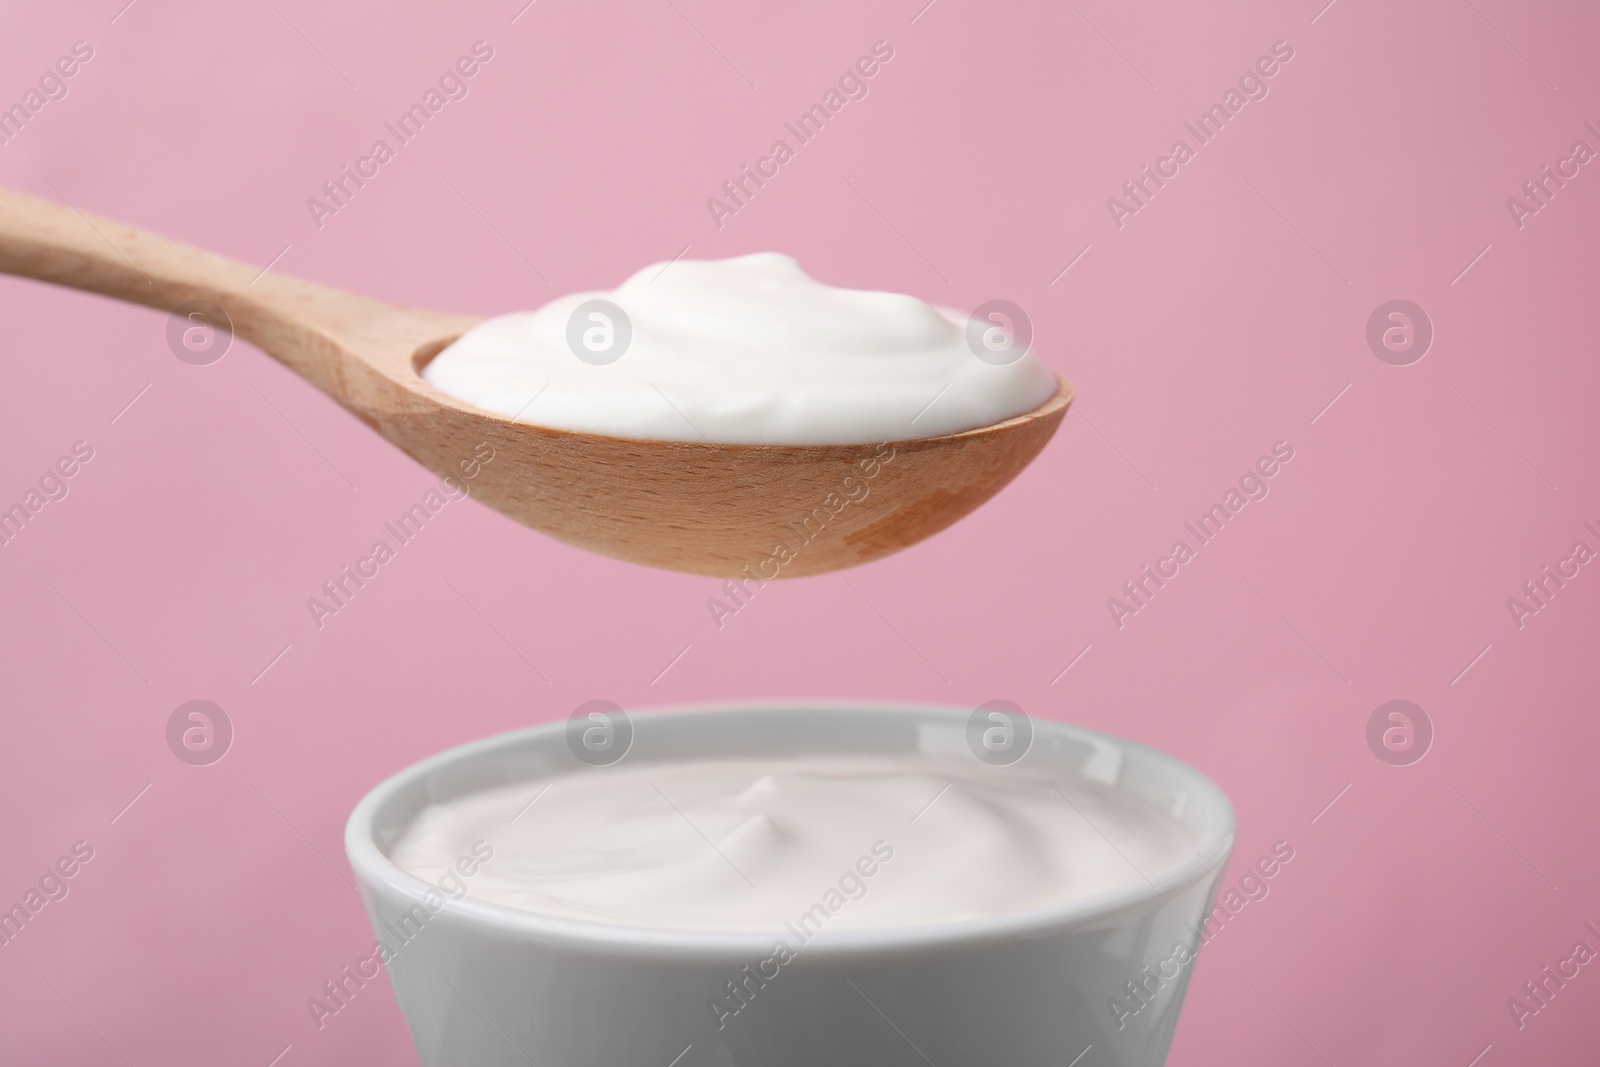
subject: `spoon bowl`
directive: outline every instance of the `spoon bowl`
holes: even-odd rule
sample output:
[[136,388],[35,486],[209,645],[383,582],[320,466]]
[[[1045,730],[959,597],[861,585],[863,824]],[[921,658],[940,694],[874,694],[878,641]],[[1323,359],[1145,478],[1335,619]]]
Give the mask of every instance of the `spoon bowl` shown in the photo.
[[947,527],[993,496],[1039,453],[1059,425],[1073,397],[1068,383],[1032,412],[979,428],[930,438],[858,445],[762,445],[638,440],[545,428],[480,409],[441,393],[421,379],[420,368],[478,321],[475,317],[403,308],[258,268],[50,201],[0,189],[0,271],[77,288],[169,311],[202,300],[223,309],[229,328],[319,388],[435,474],[461,479],[470,469],[472,495],[519,522],[583,549],[656,567],[756,582],[839,570],[899,551]]

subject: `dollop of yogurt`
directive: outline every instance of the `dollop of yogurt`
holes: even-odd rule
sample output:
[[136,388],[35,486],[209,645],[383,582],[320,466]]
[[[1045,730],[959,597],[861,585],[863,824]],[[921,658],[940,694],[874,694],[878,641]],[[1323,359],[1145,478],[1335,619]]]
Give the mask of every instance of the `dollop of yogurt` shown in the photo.
[[[901,294],[830,287],[813,279],[788,255],[761,253],[720,260],[684,260],[645,267],[613,291],[572,293],[535,310],[484,320],[435,357],[421,374],[433,388],[476,407],[544,427],[627,438],[726,444],[863,444],[924,438],[985,426],[1035,409],[1056,391],[1056,380],[1029,353],[1002,365],[979,357],[968,339],[968,316]],[[623,319],[594,301],[605,301],[622,311]]]
[[465,881],[468,896],[551,916],[642,927],[712,931],[819,932],[946,923],[1028,911],[1141,882],[1195,854],[1196,838],[1178,818],[1097,783],[1047,778],[951,760],[812,755],[780,759],[694,760],[621,764],[471,792],[424,808],[387,850],[396,865],[433,883],[458,869],[461,858],[490,856]]

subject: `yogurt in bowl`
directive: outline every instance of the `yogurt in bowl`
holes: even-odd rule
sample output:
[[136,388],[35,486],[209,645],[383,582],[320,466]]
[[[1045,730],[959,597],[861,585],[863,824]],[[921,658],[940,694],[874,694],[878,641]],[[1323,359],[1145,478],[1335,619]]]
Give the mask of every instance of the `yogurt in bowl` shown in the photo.
[[1234,837],[1231,806],[1198,772],[1146,747],[1064,725],[1030,720],[1026,750],[997,761],[981,742],[991,726],[970,709],[811,704],[726,707],[632,715],[623,759],[597,767],[560,722],[490,739],[437,755],[378,786],[352,814],[345,840],[391,980],[424,1065],[748,1064],[769,1067],[937,1062],[1059,1067],[1092,1043],[1097,1064],[1150,1065],[1163,1062],[1191,967],[1151,985],[1137,1013],[1113,1006],[1180,942],[1191,945]]
[[[1051,778],[959,758],[884,758],[823,753],[789,757],[626,762],[603,773],[567,773],[486,789],[427,806],[389,848],[389,858],[413,875],[435,882],[479,841],[493,842],[495,857],[471,883],[473,898],[550,916],[662,930],[792,932],[863,930],[960,922],[1020,914],[1119,889],[1192,856],[1198,844],[1186,824],[1167,812],[1089,781]],[[816,912],[816,898],[827,893],[826,914]]]

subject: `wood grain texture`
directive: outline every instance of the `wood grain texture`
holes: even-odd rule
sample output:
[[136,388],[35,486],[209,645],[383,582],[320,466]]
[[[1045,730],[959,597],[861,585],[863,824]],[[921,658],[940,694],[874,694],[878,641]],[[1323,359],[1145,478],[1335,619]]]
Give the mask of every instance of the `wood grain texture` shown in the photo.
[[456,476],[490,445],[495,455],[466,483],[474,496],[523,524],[578,547],[647,565],[722,577],[767,580],[821,573],[877,559],[930,536],[982,505],[1036,456],[1059,426],[1073,395],[1069,384],[1033,412],[990,426],[935,438],[858,446],[727,445],[634,440],[536,427],[466,405],[431,388],[417,374],[424,363],[478,320],[472,317],[402,308],[261,269],[51,202],[0,189],[0,270],[171,311],[190,300],[206,300],[224,309],[236,334],[272,355],[340,403],[436,474]]

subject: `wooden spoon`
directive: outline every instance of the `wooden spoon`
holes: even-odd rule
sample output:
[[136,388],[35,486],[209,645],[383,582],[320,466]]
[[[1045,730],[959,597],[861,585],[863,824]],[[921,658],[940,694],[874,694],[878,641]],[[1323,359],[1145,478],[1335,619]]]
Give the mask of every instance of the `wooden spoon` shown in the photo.
[[759,579],[816,574],[867,562],[925,539],[972,511],[1003,487],[1040,451],[1059,425],[1073,396],[1070,384],[1032,412],[990,426],[933,438],[856,446],[762,445],[636,440],[542,428],[472,407],[431,388],[418,374],[425,363],[479,320],[473,317],[402,308],[261,269],[48,201],[0,189],[0,270],[171,311],[190,301],[205,300],[222,308],[237,333],[328,394],[434,473],[462,478],[487,442],[495,457],[465,483],[474,495],[512,518],[570,544],[637,563],[721,577]]

